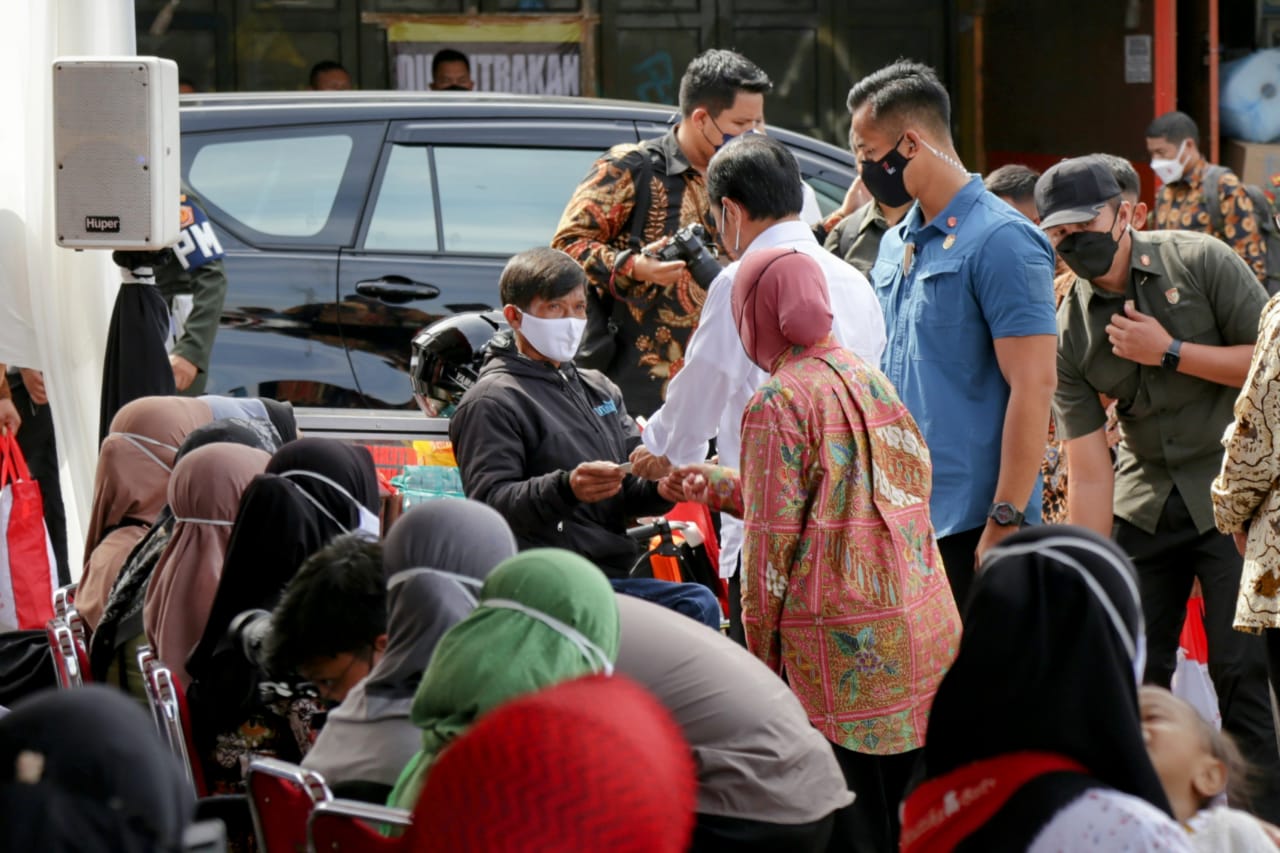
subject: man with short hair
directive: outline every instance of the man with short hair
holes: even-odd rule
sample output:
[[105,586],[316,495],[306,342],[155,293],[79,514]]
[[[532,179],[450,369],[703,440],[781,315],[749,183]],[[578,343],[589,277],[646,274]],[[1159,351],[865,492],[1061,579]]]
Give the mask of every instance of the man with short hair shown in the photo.
[[714,242],[718,233],[709,206],[703,175],[712,156],[732,138],[764,127],[764,96],[773,86],[765,72],[745,57],[728,50],[709,50],[694,58],[684,73],[680,89],[681,122],[659,139],[615,146],[597,161],[569,200],[551,245],[569,253],[584,267],[593,290],[589,331],[580,358],[582,364],[602,371],[618,384],[634,411],[648,415],[662,404],[669,380],[678,373],[705,297],[705,286],[695,281],[682,260],[663,261],[640,250],[690,224],[701,224]]
[[617,386],[597,371],[575,368],[574,359],[587,318],[587,276],[572,258],[557,249],[541,248],[518,253],[508,262],[499,280],[503,314],[512,329],[493,338],[475,384],[463,395],[450,421],[449,431],[466,496],[496,508],[509,523],[521,549],[555,547],[577,552],[600,567],[619,591],[656,601],[719,628],[719,602],[706,587],[630,577],[630,571],[645,551],[625,531],[635,517],[663,515],[683,496],[664,480],[658,484],[634,476],[622,465],[641,439]]
[[272,627],[266,646],[269,671],[279,675],[295,672],[315,687],[322,701],[332,706],[341,702],[351,688],[370,672],[387,647],[386,589],[382,568],[381,546],[358,533],[338,536],[328,545],[308,557],[290,581],[272,616]]
[[986,189],[1013,207],[1034,223],[1039,224],[1039,216],[1035,208],[1034,189],[1039,173],[1024,164],[1008,164],[998,168],[987,175],[984,181]]
[[[706,460],[709,440],[716,437],[720,465],[739,469],[740,435],[744,406],[768,375],[753,364],[744,351],[730,311],[730,297],[740,258],[756,250],[789,247],[813,257],[822,267],[828,285],[833,316],[833,331],[840,343],[873,364],[878,364],[886,338],[879,303],[865,278],[853,268],[821,248],[809,227],[799,219],[802,200],[801,180],[796,160],[783,143],[758,133],[733,142],[712,158],[707,174],[709,197],[733,262],[712,282],[702,307],[698,329],[691,337],[683,368],[669,385],[666,402],[650,419],[642,436],[643,444],[630,455],[637,474],[657,479],[672,468]],[[730,633],[744,644],[737,570],[744,522],[730,514],[721,515],[721,576],[730,579]]]
[[864,184],[881,203],[892,207],[916,202],[905,218],[884,236],[872,277],[885,317],[888,341],[882,366],[922,431],[932,457],[934,477],[930,511],[955,599],[963,614],[978,559],[990,548],[1040,513],[1040,469],[1054,383],[1055,326],[1052,287],[1053,253],[1043,234],[1025,217],[985,190],[980,176],[970,174],[957,157],[950,134],[950,97],[929,66],[900,60],[860,80],[847,100]]
[[469,91],[474,89],[474,83],[470,75],[470,65],[468,57],[456,49],[446,48],[435,53],[432,59],[432,80],[428,87],[435,91]]
[[[1184,231],[1133,232],[1133,203],[1123,196],[1107,161],[1086,156],[1056,164],[1038,181],[1036,196],[1044,230],[1076,277],[1059,310],[1058,384],[1054,402],[1056,422],[1067,448],[1069,521],[1113,537],[1135,562],[1146,625],[1146,681],[1169,687],[1189,595],[1197,577],[1204,595],[1210,674],[1217,690],[1224,726],[1261,770],[1262,791],[1253,801],[1266,820],[1280,819],[1280,760],[1269,698],[1264,639],[1231,629],[1243,564],[1231,538],[1216,531],[1209,489],[1222,461],[1221,435],[1233,419],[1233,404],[1248,370],[1266,293],[1237,255],[1209,235]],[[1106,418],[1099,395],[1116,399],[1122,435],[1114,468],[1104,433]]]
[[308,75],[309,89],[319,91],[344,91],[353,89],[351,77],[345,68],[340,63],[333,60],[322,60],[314,65]]
[[1155,119],[1146,129],[1146,146],[1152,157],[1151,168],[1163,184],[1155,200],[1155,228],[1161,229],[1191,230],[1213,235],[1224,241],[1249,265],[1257,279],[1265,285],[1267,281],[1266,248],[1262,231],[1258,226],[1254,206],[1239,178],[1227,167],[1209,163],[1199,150],[1199,131],[1196,122],[1186,113],[1174,110]]

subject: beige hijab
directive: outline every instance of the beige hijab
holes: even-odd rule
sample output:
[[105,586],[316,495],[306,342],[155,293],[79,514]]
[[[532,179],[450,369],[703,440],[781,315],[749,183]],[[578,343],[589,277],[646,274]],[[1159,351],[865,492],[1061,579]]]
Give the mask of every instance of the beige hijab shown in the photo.
[[215,443],[191,451],[176,465],[168,486],[168,503],[175,518],[174,531],[158,562],[147,590],[143,614],[146,634],[159,659],[167,664],[185,686],[190,680],[185,668],[186,658],[202,636],[221,574],[225,553],[242,495],[254,477],[263,472],[271,456],[259,449],[237,444]]
[[76,593],[76,606],[91,628],[96,628],[119,570],[133,547],[140,541],[165,504],[168,479],[179,447],[189,432],[213,420],[210,407],[199,399],[176,397],[146,397],[132,401],[118,411],[100,448],[82,577]]

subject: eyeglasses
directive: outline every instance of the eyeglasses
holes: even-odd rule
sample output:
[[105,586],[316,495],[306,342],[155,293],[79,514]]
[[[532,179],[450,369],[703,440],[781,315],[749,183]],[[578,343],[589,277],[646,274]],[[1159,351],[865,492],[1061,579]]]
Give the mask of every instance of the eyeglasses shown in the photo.
[[334,677],[326,678],[313,678],[309,673],[300,671],[301,675],[311,684],[322,697],[334,693],[338,685],[345,682],[353,666],[358,662],[362,662],[372,667],[373,655],[371,648],[366,647],[361,653],[352,653],[349,661],[345,668]]

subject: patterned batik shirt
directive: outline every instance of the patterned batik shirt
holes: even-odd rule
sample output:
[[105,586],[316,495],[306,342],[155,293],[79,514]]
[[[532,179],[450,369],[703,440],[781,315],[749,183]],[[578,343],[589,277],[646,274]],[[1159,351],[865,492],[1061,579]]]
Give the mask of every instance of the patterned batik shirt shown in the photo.
[[632,215],[636,204],[636,182],[644,172],[644,158],[650,157],[649,205],[644,215],[642,246],[673,234],[686,224],[701,223],[714,242],[717,233],[710,212],[704,176],[690,165],[681,150],[673,129],[658,141],[617,145],[596,161],[569,201],[550,245],[569,254],[582,265],[592,286],[608,298],[615,294],[623,300],[624,310],[616,312],[618,352],[610,365],[589,365],[603,370],[621,389],[629,411],[647,416],[657,409],[665,398],[666,385],[680,368],[689,337],[697,323],[706,292],[686,270],[675,285],[666,286],[633,280],[635,254],[628,256],[613,274],[620,253],[634,247]]
[[[1162,187],[1155,200],[1155,227],[1159,230],[1189,230],[1210,234],[1224,241],[1249,265],[1261,284],[1266,285],[1266,246],[1255,215],[1254,206],[1238,177],[1228,170],[1222,177],[1219,199],[1210,199],[1205,195],[1214,188],[1204,186],[1207,163],[1202,157],[1199,162],[1189,167],[1181,180]],[[1221,232],[1215,230],[1209,207],[1210,202],[1220,205],[1223,223]]]
[[1248,532],[1234,623],[1235,629],[1252,632],[1280,628],[1280,295],[1269,300],[1261,316],[1259,334],[1248,375],[1234,408],[1235,419],[1223,437],[1225,453],[1220,474],[1213,482],[1211,492],[1216,526],[1222,533]]
[[741,476],[720,468],[711,476],[711,503],[742,513],[745,523],[742,574],[743,616],[749,648],[792,686],[814,725],[833,743],[860,753],[895,755],[923,746],[929,710],[937,688],[958,649],[961,623],[943,568],[930,519],[931,463],[921,433],[885,376],[829,339],[818,345],[784,354],[770,380],[757,391],[743,415]]

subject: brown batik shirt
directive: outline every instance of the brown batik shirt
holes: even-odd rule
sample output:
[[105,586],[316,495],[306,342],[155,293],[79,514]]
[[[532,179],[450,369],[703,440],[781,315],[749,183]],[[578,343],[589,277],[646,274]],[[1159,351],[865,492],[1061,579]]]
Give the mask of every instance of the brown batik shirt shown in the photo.
[[709,208],[704,176],[687,162],[673,130],[648,145],[629,143],[615,146],[597,160],[568,203],[551,245],[566,252],[583,266],[593,287],[605,294],[617,294],[624,308],[612,314],[618,326],[616,355],[604,371],[621,388],[629,413],[648,415],[661,406],[668,383],[680,368],[689,337],[696,326],[706,292],[686,270],[675,285],[667,286],[633,280],[635,255],[627,256],[613,275],[615,265],[622,251],[633,247],[632,213],[636,203],[636,182],[643,174],[648,149],[653,149],[648,210],[639,214],[645,216],[642,246],[672,234],[685,224],[701,223],[714,240],[717,232]]
[[[1266,246],[1255,215],[1254,206],[1238,176],[1228,170],[1223,174],[1218,198],[1208,198],[1215,191],[1213,186],[1205,187],[1206,162],[1202,157],[1197,163],[1188,167],[1181,180],[1162,187],[1155,200],[1155,228],[1162,230],[1188,230],[1212,234],[1227,243],[1248,264],[1260,283],[1266,285]],[[1209,204],[1219,204],[1222,216],[1222,230],[1215,230],[1213,218],[1210,214]]]

